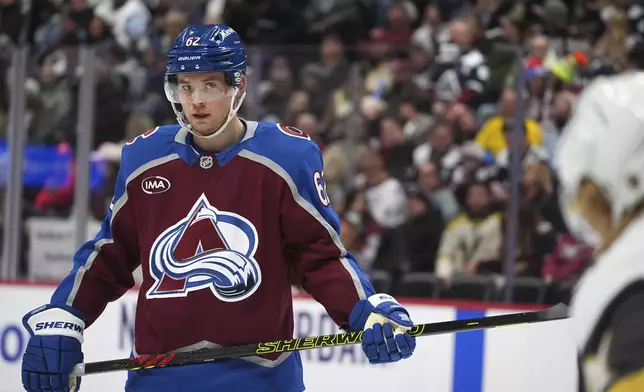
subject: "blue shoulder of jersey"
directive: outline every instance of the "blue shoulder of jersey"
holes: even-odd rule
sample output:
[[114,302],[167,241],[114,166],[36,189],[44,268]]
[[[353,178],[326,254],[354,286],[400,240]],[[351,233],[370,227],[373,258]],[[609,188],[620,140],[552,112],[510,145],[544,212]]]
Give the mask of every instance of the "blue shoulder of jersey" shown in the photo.
[[264,122],[257,122],[257,126],[252,138],[250,138],[244,147],[244,149],[265,157],[276,163],[290,174],[294,174],[299,168],[305,155],[311,154],[315,156],[321,157],[320,151],[317,145],[310,137],[294,127],[279,124]]
[[263,122],[258,122],[255,133],[242,148],[247,151],[240,154],[253,154],[256,160],[262,160],[263,164],[270,167],[289,183],[295,196],[300,197],[317,210],[323,217],[335,230],[339,231],[339,218],[330,206],[330,201],[327,195],[323,175],[323,163],[321,151],[318,146],[310,137],[294,127],[278,124]]
[[126,178],[141,168],[146,166],[151,162],[161,159],[169,159],[178,157],[181,151],[177,149],[178,145],[175,139],[181,128],[179,125],[167,125],[157,127],[146,132],[127,142],[122,151],[121,165],[124,167]]

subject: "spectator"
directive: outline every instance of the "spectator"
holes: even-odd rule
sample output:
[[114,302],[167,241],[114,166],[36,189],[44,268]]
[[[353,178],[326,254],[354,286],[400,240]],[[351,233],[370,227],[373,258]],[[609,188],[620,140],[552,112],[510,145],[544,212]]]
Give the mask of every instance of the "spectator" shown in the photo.
[[71,0],[66,11],[65,26],[70,38],[66,38],[68,43],[84,41],[90,36],[90,27],[91,23],[94,18],[94,10],[88,5],[86,0]]
[[344,212],[345,208],[346,188],[345,180],[349,166],[346,149],[341,143],[333,143],[324,149],[323,154],[324,170],[324,174],[327,187],[327,193],[335,210],[340,214]]
[[360,266],[365,272],[372,270],[378,254],[381,242],[381,230],[373,220],[369,219],[368,215],[366,198],[364,191],[358,191],[348,195],[346,202],[347,207],[343,214],[343,219],[350,223],[354,227],[360,229],[360,249],[357,255],[357,259]]
[[446,121],[438,121],[433,126],[429,134],[427,141],[416,148],[413,152],[413,162],[416,167],[425,162],[431,161],[439,163],[442,169],[441,178],[447,181],[451,175],[451,171],[454,170],[461,157],[459,148],[454,142],[454,136],[452,124]]
[[486,87],[490,77],[490,72],[485,56],[475,47],[475,28],[471,21],[466,19],[461,19],[452,22],[450,26],[450,40],[442,42],[438,46],[436,58],[437,67],[434,71],[434,88],[435,100],[445,105],[445,109],[441,109],[444,113],[449,105],[457,103],[464,104],[474,108],[487,101]]
[[398,227],[405,222],[407,218],[406,205],[406,198],[403,186],[400,182],[389,174],[386,169],[382,158],[377,154],[367,148],[363,148],[360,154],[358,163],[360,172],[364,175],[365,181],[365,196],[367,208],[370,215],[375,221],[379,227],[389,229]]
[[359,112],[362,126],[360,130],[352,130],[352,136],[359,139],[366,139],[372,141],[379,136],[380,130],[380,121],[383,116],[385,111],[387,108],[386,104],[382,100],[371,95],[367,95],[360,100],[360,110]]
[[[507,178],[508,173],[510,166],[510,148],[513,144],[513,140],[516,134],[517,136],[516,126],[514,120],[505,120],[503,126],[502,139],[504,145],[508,146],[501,150],[497,153],[495,162],[499,167],[504,178]],[[521,132],[517,137],[521,138],[519,145],[520,150],[518,152],[520,156],[520,160],[524,166],[540,162],[547,162],[549,158],[544,148],[538,145],[530,144],[528,131],[525,127],[522,134]]]
[[[375,99],[383,99],[386,93],[392,89],[394,81],[394,72],[395,62],[391,58],[391,53],[383,54],[383,58],[374,58],[374,66],[369,69],[364,79],[364,86],[365,92]],[[378,43],[372,44],[377,48]]]
[[433,206],[437,208],[441,213],[444,222],[449,222],[453,220],[460,211],[458,203],[452,191],[442,180],[439,174],[440,170],[438,166],[435,162],[424,162],[417,168],[418,172],[416,184],[419,191],[432,202]]
[[387,171],[395,178],[404,182],[412,177],[413,170],[412,153],[415,147],[409,140],[406,140],[403,129],[403,123],[400,119],[390,116],[386,116],[381,121],[380,139],[381,153],[383,154]]
[[[524,205],[519,214],[519,220],[517,242],[514,246],[516,250],[516,258],[514,262],[514,275],[521,276],[540,277],[543,266],[546,258],[553,250],[556,244],[556,235],[551,224],[546,221],[527,205]],[[503,272],[501,264],[487,264],[483,270],[486,272],[499,273]],[[503,217],[502,230],[506,232],[509,214],[507,210]],[[506,255],[506,250],[508,245],[504,236],[501,255]]]
[[504,16],[500,19],[501,25],[501,35],[498,40],[506,44],[515,45],[521,45],[524,37],[523,35],[524,31],[521,26],[524,21],[523,16],[518,13],[515,14],[511,13]]
[[401,1],[394,1],[389,8],[387,14],[387,25],[384,27],[379,27],[372,30],[371,35],[373,38],[387,43],[387,44],[401,49],[406,47],[409,44],[413,31],[411,27],[413,22],[415,10],[409,8],[409,3]]
[[308,93],[301,90],[299,90],[292,93],[286,107],[284,117],[285,118],[281,121],[286,124],[295,124],[299,116],[304,113],[310,112],[310,97]]
[[485,152],[479,145],[474,142],[466,142],[461,148],[461,157],[455,169],[451,172],[450,183],[453,189],[457,189],[461,186],[474,182],[482,182],[490,184],[498,178],[498,167],[494,165],[487,165],[485,161],[486,157]]
[[410,63],[407,59],[394,59],[390,64],[392,72],[392,76],[390,88],[385,93],[383,98],[393,107],[399,107],[405,100],[414,99],[423,99],[425,92],[417,87],[413,79],[412,67]]
[[45,57],[39,69],[37,81],[33,81],[35,88],[33,97],[30,101],[29,107],[33,110],[34,120],[29,128],[28,142],[50,144],[56,144],[71,140],[74,136],[74,125],[72,115],[75,104],[71,86],[72,82],[68,76],[68,59],[62,51],[56,51]]
[[[495,157],[502,151],[508,148],[504,134],[504,130],[509,128],[504,124],[515,119],[516,94],[514,90],[508,89],[503,92],[500,102],[501,113],[487,120],[478,134],[475,141],[483,148],[488,151]],[[528,145],[541,145],[542,141],[542,134],[539,126],[533,119],[525,118],[525,128]]]
[[460,113],[455,113],[455,118],[454,116],[453,123],[454,135],[455,143],[460,145],[465,142],[474,140],[479,130],[477,126],[475,117],[474,113],[470,110],[463,108],[464,110]]
[[525,76],[527,80],[526,105],[525,116],[538,122],[542,122],[546,120],[551,116],[551,112],[556,85],[558,84],[554,75],[550,74],[547,69],[543,64],[542,60],[534,58],[528,58],[526,61],[526,69]]
[[593,255],[593,249],[588,245],[580,242],[572,234],[562,234],[558,236],[556,246],[552,253],[546,259],[542,267],[541,275],[546,283],[565,283],[578,278],[581,273],[585,268]]
[[[499,206],[503,207],[509,199],[511,164],[511,155],[510,151],[507,147],[498,154],[495,164],[498,170],[497,175],[491,186],[494,197]],[[528,144],[525,132],[519,136],[521,140],[518,153],[521,166],[524,170],[530,166],[548,162],[548,158],[543,148]],[[506,121],[504,125],[505,129],[503,135],[506,145],[510,146],[513,144],[512,140],[516,133],[515,126],[512,121]],[[551,189],[552,184],[549,184],[550,188]]]
[[491,264],[496,264],[501,260],[502,230],[502,220],[500,215],[492,211],[491,206],[490,192],[486,184],[474,183],[468,186],[466,204],[463,213],[449,223],[442,237],[436,267],[436,274],[448,284],[455,275],[474,275],[481,266]]
[[129,80],[126,74],[120,72],[119,66],[129,59],[123,49],[118,46],[113,46],[111,52],[107,53],[102,60],[97,62],[95,70],[96,88],[96,94],[94,142],[94,149],[106,141],[117,142],[123,140],[125,136],[125,129],[126,119],[129,113],[128,104],[128,98],[130,91]]
[[548,37],[542,34],[538,34],[531,38],[529,44],[529,53],[528,58],[532,58],[536,60],[541,64],[546,67],[548,67],[553,64],[556,60],[556,53],[550,48],[549,43]]
[[163,32],[160,36],[154,37],[151,41],[150,45],[161,54],[167,53],[171,45],[179,34],[188,26],[188,15],[180,9],[170,9],[165,15],[163,22],[164,23]]
[[115,42],[107,24],[107,22],[99,17],[95,16],[89,23],[89,38],[91,42],[100,47],[103,46],[108,47],[114,44]]
[[436,53],[436,42],[445,42],[448,38],[449,32],[444,23],[438,7],[435,4],[431,3],[426,6],[422,23],[414,32],[411,39],[412,43],[419,46],[430,53]]
[[209,0],[206,4],[204,12],[203,23],[206,24],[216,24],[223,23],[223,19],[226,5],[226,0]]
[[288,101],[294,90],[294,82],[288,59],[280,56],[272,59],[269,66],[268,79],[262,82],[257,89],[261,105],[265,108],[264,112],[264,116],[275,116],[280,121],[285,118]]
[[432,79],[431,69],[432,70],[433,53],[417,44],[415,44],[409,48],[409,60],[410,66],[414,74],[412,76],[411,80],[414,88],[424,97],[431,97]]
[[421,192],[414,192],[408,195],[407,204],[407,209],[409,217],[408,221],[401,228],[405,246],[405,257],[408,264],[406,268],[414,272],[433,272],[435,269],[435,260],[444,226],[444,222],[440,210]]
[[595,47],[595,55],[601,59],[610,63],[619,69],[624,69],[627,64],[627,53],[626,40],[629,35],[628,15],[624,12],[619,10],[615,10],[608,19],[607,30],[600,38]]
[[543,161],[542,163],[530,164],[524,169],[522,181],[522,187],[523,203],[530,206],[530,209],[535,212],[552,226],[557,233],[564,233],[568,231],[561,211],[555,189],[555,182],[552,177],[551,170]]
[[404,119],[405,123],[403,128],[404,136],[407,140],[411,140],[416,143],[426,139],[433,121],[432,117],[421,109],[421,103],[411,99],[407,100],[403,100],[399,108],[400,116]]
[[323,118],[329,102],[333,97],[334,92],[342,87],[346,81],[349,73],[350,67],[349,63],[345,56],[344,44],[341,37],[334,33],[328,33],[323,40],[320,49],[320,61],[305,65],[309,78],[314,78],[307,83],[310,87],[304,89],[308,91],[311,98],[311,111],[319,118]]
[[108,22],[112,27],[112,33],[120,46],[128,52],[135,52],[139,53],[145,50],[149,42],[149,39],[146,34],[148,25],[151,20],[151,15],[143,0],[106,0],[99,3],[94,10],[95,14]]
[[349,70],[349,64],[345,56],[345,50],[343,42],[340,36],[331,33],[326,36],[322,42],[319,65],[323,75],[323,86],[330,92],[342,86],[347,78]]
[[560,93],[555,97],[550,117],[541,124],[541,128],[543,129],[543,147],[545,151],[550,158],[550,163],[551,167],[556,168],[556,164],[554,161],[555,152],[560,136],[572,113],[572,111],[575,101],[575,96],[571,93],[565,91]]

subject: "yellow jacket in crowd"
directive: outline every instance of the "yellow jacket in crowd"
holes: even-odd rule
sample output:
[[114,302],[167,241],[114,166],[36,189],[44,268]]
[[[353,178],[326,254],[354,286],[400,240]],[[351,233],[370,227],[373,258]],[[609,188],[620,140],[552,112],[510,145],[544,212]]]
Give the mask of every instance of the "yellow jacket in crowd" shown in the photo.
[[[481,129],[478,133],[475,140],[477,144],[481,146],[484,150],[490,151],[495,158],[499,152],[507,148],[506,142],[504,136],[504,119],[502,115],[498,115],[490,118],[484,123]],[[537,122],[531,119],[526,119],[526,133],[528,144],[537,146],[542,144],[542,133]]]

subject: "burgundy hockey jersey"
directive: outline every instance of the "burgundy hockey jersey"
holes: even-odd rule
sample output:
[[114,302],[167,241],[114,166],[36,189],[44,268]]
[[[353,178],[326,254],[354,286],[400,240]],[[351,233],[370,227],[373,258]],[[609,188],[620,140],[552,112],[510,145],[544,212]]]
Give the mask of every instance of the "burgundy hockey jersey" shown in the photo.
[[[214,154],[199,152],[192,142],[192,135],[178,125],[159,127],[131,141],[124,147],[113,202],[97,236],[82,246],[75,255],[73,270],[54,292],[51,303],[65,303],[83,312],[89,328],[108,303],[117,299],[135,284],[131,273],[141,265],[144,279],[139,293],[135,325],[134,353],[138,355],[288,339],[293,337],[293,313],[289,270],[295,271],[303,288],[321,303],[339,326],[348,328],[348,315],[356,302],[375,292],[339,239],[339,219],[331,207],[324,186],[321,154],[315,143],[296,129],[278,124],[245,121],[245,134],[238,143],[224,151]],[[297,353],[284,353],[278,356],[253,357],[196,365],[131,372],[126,387],[126,391],[265,391],[298,392],[304,390],[300,357]]]

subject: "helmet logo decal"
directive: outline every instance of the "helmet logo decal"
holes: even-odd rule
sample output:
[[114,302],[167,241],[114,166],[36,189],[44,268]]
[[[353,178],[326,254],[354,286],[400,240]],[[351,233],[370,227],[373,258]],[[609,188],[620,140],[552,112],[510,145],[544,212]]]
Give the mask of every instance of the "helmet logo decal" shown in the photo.
[[201,58],[201,56],[182,56],[177,58],[178,61],[191,61],[200,60]]
[[219,44],[223,41],[229,36],[235,32],[232,28],[228,27],[228,28],[223,30],[219,30],[215,33],[213,37],[213,41],[215,41],[215,43]]

